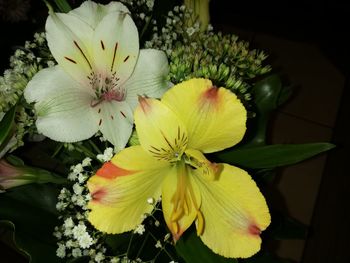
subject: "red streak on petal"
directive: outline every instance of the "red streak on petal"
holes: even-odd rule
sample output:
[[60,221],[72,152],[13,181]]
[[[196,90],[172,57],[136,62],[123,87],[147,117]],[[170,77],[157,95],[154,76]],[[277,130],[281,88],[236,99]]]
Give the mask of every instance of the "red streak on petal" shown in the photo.
[[138,100],[142,109],[144,113],[148,113],[150,111],[151,107],[151,105],[149,103],[147,98],[140,96],[139,95]]
[[92,193],[91,196],[93,201],[100,202],[103,197],[107,194],[106,190],[103,188],[101,188],[97,190]]
[[102,167],[97,171],[96,175],[107,179],[114,179],[120,176],[123,176],[130,175],[134,173],[134,171],[132,171],[126,170],[117,166],[111,162],[105,162]]
[[217,87],[213,86],[211,87],[205,91],[203,95],[204,95],[204,98],[208,99],[206,100],[211,100],[212,102],[216,102],[218,98],[218,93],[219,89]]
[[200,100],[200,107],[203,107],[207,109],[207,110],[215,108],[218,108],[220,104],[219,88],[215,87],[217,86],[214,86],[210,87],[201,95]]
[[257,225],[251,224],[248,229],[248,230],[251,235],[255,235],[257,236],[261,234],[261,230],[256,226]]

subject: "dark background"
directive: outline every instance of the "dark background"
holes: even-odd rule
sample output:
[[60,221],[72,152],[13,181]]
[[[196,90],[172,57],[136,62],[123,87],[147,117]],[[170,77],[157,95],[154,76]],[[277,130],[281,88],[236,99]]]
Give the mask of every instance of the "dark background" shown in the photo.
[[[349,92],[350,56],[349,25],[350,12],[349,5],[339,0],[334,1],[328,0],[319,1],[313,0],[281,0],[277,2],[268,0],[264,1],[240,0],[211,0],[211,21],[215,28],[235,28],[243,32],[252,32],[313,45],[319,48],[321,52],[345,78],[345,83],[339,106],[337,104],[338,112],[333,131],[332,142],[338,145],[337,149],[331,152],[328,156],[319,192],[311,225],[311,230],[307,240],[302,259],[303,263],[333,262],[345,263],[350,262],[349,250],[350,220],[349,206],[347,201],[350,191],[350,183],[347,168],[349,152],[349,121],[350,111],[349,102],[350,96]],[[0,0],[0,72],[7,68],[9,56],[13,53],[17,45],[23,45],[25,40],[32,39],[33,32],[42,29],[47,16],[47,9],[41,0]],[[22,262],[23,260],[0,244],[0,262]],[[254,33],[248,39],[254,48]],[[300,191],[308,191],[301,187]],[[332,92],[331,86],[328,92]],[[74,3],[79,1],[69,1]]]

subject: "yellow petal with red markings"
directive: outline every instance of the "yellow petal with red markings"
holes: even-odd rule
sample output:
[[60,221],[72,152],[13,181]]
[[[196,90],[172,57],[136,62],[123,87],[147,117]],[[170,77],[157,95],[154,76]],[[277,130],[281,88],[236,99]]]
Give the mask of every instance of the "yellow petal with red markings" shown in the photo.
[[88,180],[88,187],[92,198],[87,207],[92,210],[89,214],[88,219],[99,231],[110,233],[120,233],[134,229],[139,224],[142,222],[142,218],[145,213],[149,213],[153,210],[153,206],[146,201],[150,198],[157,200],[161,194],[161,184],[169,170],[168,163],[159,161],[149,155],[139,146],[133,146],[123,150],[114,157],[111,162],[105,163],[99,171]]
[[179,239],[183,233],[194,221],[197,217],[199,212],[199,208],[201,204],[201,198],[200,193],[196,184],[191,177],[190,170],[191,168],[186,166],[186,164],[181,162],[173,166],[172,172],[168,174],[163,183],[162,192],[162,206],[164,217],[168,227],[172,234],[175,241]]
[[194,177],[201,192],[202,200],[201,210],[204,218],[204,231],[200,236],[203,242],[216,253],[226,257],[237,258],[246,258],[252,256],[260,250],[261,242],[260,233],[267,228],[270,223],[270,214],[265,200],[263,196],[253,180],[244,170],[225,164],[224,164],[223,169],[216,181],[208,182],[204,179],[198,171],[194,171]]
[[191,149],[187,149],[185,152],[185,162],[191,166],[197,169],[201,172],[203,177],[208,181],[215,180],[217,176],[221,170],[221,165],[214,163],[213,163],[206,159],[206,158],[203,153],[197,150]]
[[219,151],[237,144],[243,137],[246,130],[246,111],[243,105],[234,93],[224,88],[218,88],[212,85],[212,81],[205,79],[192,79],[181,83],[168,90],[164,95],[161,101],[167,105],[183,121],[186,126],[188,134],[188,148],[196,149],[206,153]]
[[139,97],[139,104],[134,113],[136,129],[137,131],[141,146],[149,153],[159,160],[175,161],[180,159],[184,150],[185,150],[187,143],[187,132],[185,126],[169,108],[158,100],[149,98]]

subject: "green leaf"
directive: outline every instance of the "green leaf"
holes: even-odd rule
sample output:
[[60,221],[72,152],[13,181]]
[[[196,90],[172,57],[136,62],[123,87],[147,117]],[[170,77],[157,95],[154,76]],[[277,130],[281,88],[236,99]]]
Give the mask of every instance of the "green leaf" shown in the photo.
[[64,13],[67,13],[72,10],[71,6],[69,4],[66,0],[55,0],[55,2],[60,11]]
[[51,184],[41,185],[37,185],[33,184],[16,188],[0,195],[0,220],[7,220],[12,222],[15,226],[15,241],[18,247],[30,256],[31,262],[40,263],[55,263],[60,261],[56,254],[56,241],[52,234],[56,225],[58,225],[58,215],[55,207],[59,190]]
[[6,161],[8,161],[11,165],[18,166],[23,166],[25,165],[22,159],[14,155],[10,154],[6,156]]
[[199,263],[197,262],[206,263],[235,263],[239,262],[235,259],[226,258],[216,254],[206,246],[204,244],[201,240],[192,229],[192,231],[187,231],[176,244],[176,250],[180,256],[184,259],[186,263]]
[[252,121],[252,127],[249,127],[248,132],[254,131],[253,135],[248,133],[248,141],[244,147],[248,147],[260,145],[265,145],[267,127],[270,114],[273,110],[277,108],[279,104],[279,100],[282,89],[282,83],[278,75],[271,75],[262,80],[258,82],[253,86],[251,91],[253,96],[256,109],[256,117]]
[[15,226],[11,221],[5,220],[0,220],[0,233],[1,231],[0,241],[4,243],[18,253],[24,255],[22,256],[28,257],[28,254],[24,251],[19,249],[16,243],[15,238],[14,231],[15,233]]
[[5,114],[0,123],[0,147],[1,149],[3,145],[2,145],[8,138],[14,122],[14,119],[16,111],[16,106],[14,106]]
[[327,143],[311,143],[309,144],[288,144],[282,145],[278,144],[274,145],[261,146],[239,149],[233,149],[214,154],[212,155],[221,162],[237,165],[248,168],[257,169],[268,168],[272,168],[289,165],[297,163],[321,153],[329,150],[335,147],[333,144]]

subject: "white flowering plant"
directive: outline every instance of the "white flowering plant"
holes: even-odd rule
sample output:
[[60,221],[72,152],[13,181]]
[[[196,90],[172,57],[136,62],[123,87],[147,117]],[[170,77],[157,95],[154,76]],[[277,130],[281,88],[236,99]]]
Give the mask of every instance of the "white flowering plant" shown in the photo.
[[276,167],[293,164],[333,148],[329,143],[293,145],[267,145],[267,125],[271,113],[288,98],[291,90],[283,87],[279,78],[266,63],[267,55],[262,51],[251,49],[248,43],[233,35],[216,32],[209,22],[209,0],[162,1],[146,0],[121,0],[104,4],[91,1],[74,1],[73,5],[65,0],[45,1],[49,12],[44,32],[39,32],[10,58],[10,67],[0,78],[0,226],[11,234],[3,239],[34,263],[49,262],[184,262],[188,263],[231,262],[284,262],[270,256],[262,244],[263,239],[281,238],[288,227],[295,229],[301,226],[274,214],[273,203],[265,199],[260,191],[271,179]]

